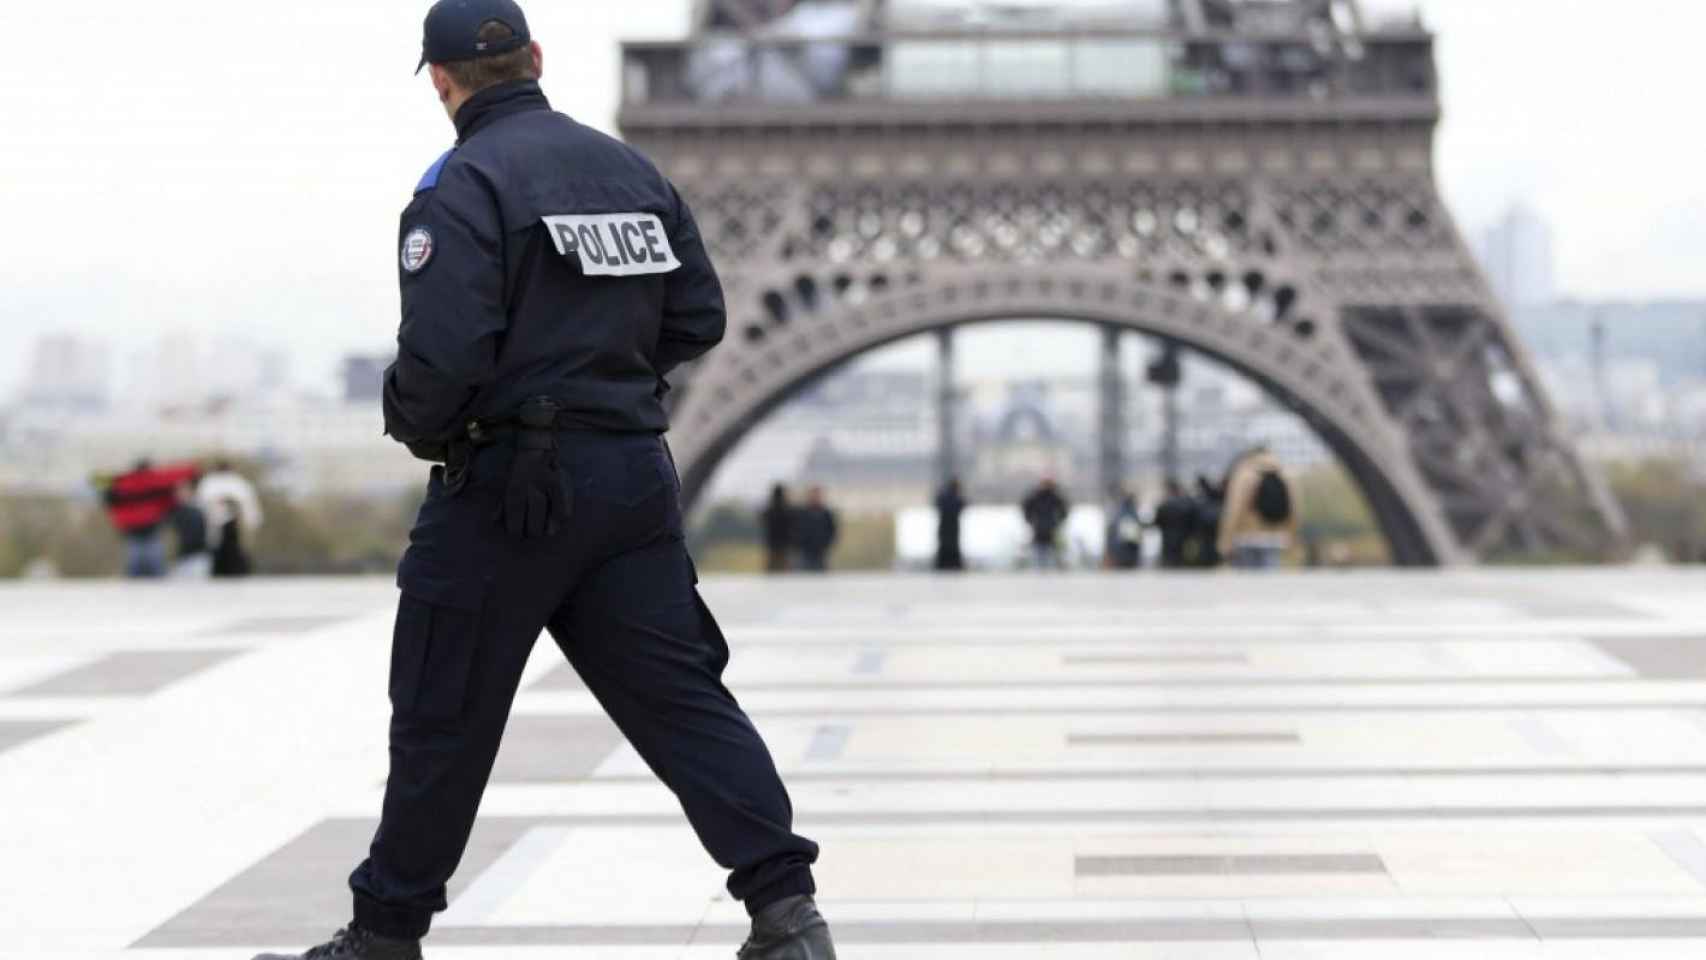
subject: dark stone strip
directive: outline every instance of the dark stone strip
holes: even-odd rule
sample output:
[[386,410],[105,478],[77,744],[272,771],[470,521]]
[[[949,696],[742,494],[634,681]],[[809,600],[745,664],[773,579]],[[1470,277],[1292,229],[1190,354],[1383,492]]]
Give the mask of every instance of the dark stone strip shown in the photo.
[[[958,706],[924,707],[847,707],[826,704],[809,708],[748,709],[750,716],[771,719],[821,719],[849,717],[917,718],[946,716],[955,718],[1034,716],[1161,716],[1238,714],[1251,715],[1311,713],[1318,714],[1365,713],[1492,713],[1518,711],[1598,712],[1706,710],[1706,699],[1632,702],[1544,701],[1495,703],[1394,702],[1355,704],[1326,700],[1314,703],[1262,704],[1159,704],[1150,706],[1066,705],[1017,705],[981,708]],[[745,687],[735,690],[737,694],[749,692]]]
[[172,649],[168,650],[139,650],[115,652],[88,664],[67,670],[12,692],[10,696],[21,698],[123,696],[138,696],[156,693],[178,682],[234,657],[244,651],[232,649]]
[[1367,918],[1363,917],[1292,919],[1252,919],[1251,924],[1253,936],[1259,941],[1330,940],[1534,940],[1536,935],[1530,924],[1520,917],[1473,917]]
[[[322,941],[347,920],[350,912],[349,874],[367,851],[377,823],[363,819],[333,819],[320,822],[161,925],[132,946],[136,949],[159,947],[216,947],[262,943],[301,947]],[[484,818],[478,821],[458,872],[448,887],[451,899],[501,857],[536,821],[520,818]]]
[[579,715],[516,715],[508,724],[492,776],[499,782],[524,783],[579,781],[591,776],[606,759],[626,741],[613,722],[601,714]]
[[1592,642],[1606,654],[1626,664],[1646,679],[1706,679],[1706,637],[1620,637],[1596,639]]
[[350,614],[329,615],[277,616],[245,618],[202,631],[198,636],[239,636],[304,634],[354,619]]
[[4,752],[32,741],[75,725],[79,721],[73,720],[2,720],[0,724],[0,752]]
[[1110,653],[1106,654],[1070,654],[1062,656],[1062,664],[1069,666],[1110,665],[1171,665],[1242,664],[1250,662],[1246,654],[1164,654]]
[[1706,937],[1706,917],[1633,917],[1611,918],[1579,917],[1558,917],[1554,918],[1529,918],[1528,922],[1543,939],[1693,938]]
[[[1107,944],[1315,941],[1513,941],[1596,939],[1691,939],[1706,935],[1706,917],[1519,918],[1515,917],[1443,917],[1267,919],[1250,920],[1183,918],[1176,919],[967,922],[962,921],[850,922],[834,924],[837,943],[849,945],[914,944]],[[571,925],[508,927],[440,927],[431,934],[429,944],[445,947],[555,946],[568,947],[625,946],[682,946],[692,943],[737,945],[747,935],[745,926],[725,925]],[[161,948],[234,948],[259,944],[300,945],[325,938],[324,927],[271,925],[234,929],[204,929],[151,936],[148,945]]]
[[[972,808],[932,811],[868,811],[800,812],[799,819],[807,828],[981,823],[1000,825],[1087,823],[1218,823],[1238,821],[1268,821],[1275,822],[1407,820],[1430,821],[1553,819],[1641,819],[1706,818],[1706,805],[1633,805],[1625,806],[1484,806],[1436,807],[1430,806],[1251,808],[1169,808],[1002,810]],[[565,815],[540,818],[536,824],[587,828],[672,827],[685,823],[680,813],[622,813]]]
[[1294,745],[1301,742],[1298,734],[1279,732],[1254,732],[1250,733],[1228,732],[1175,733],[1107,734],[1072,734],[1067,736],[1067,745],[1072,746],[1157,746],[1180,745],[1240,745],[1279,744]]
[[822,725],[817,728],[805,754],[805,760],[817,762],[832,761],[839,758],[845,750],[852,733],[852,728],[844,724],[837,725]]
[[1591,675],[1587,676],[1481,675],[1390,676],[1276,675],[1248,676],[1223,676],[1052,678],[971,681],[951,680],[816,680],[738,684],[737,693],[888,691],[904,692],[1032,689],[1047,690],[1076,690],[1146,688],[1173,689],[1228,689],[1284,687],[1356,687],[1363,688],[1469,686],[1552,686],[1585,685],[1603,686],[1636,685],[1677,678]]
[[1308,855],[1186,855],[1076,857],[1075,868],[1076,876],[1193,876],[1386,874],[1386,868],[1380,856],[1369,854],[1312,854]]
[[[1442,778],[1615,776],[1628,775],[1674,777],[1706,777],[1706,766],[1585,766],[1416,768],[1402,767],[1291,768],[1285,767],[1174,767],[1080,768],[1012,770],[948,770],[830,771],[797,769],[784,771],[788,783],[952,782],[1006,782],[1290,779]],[[655,783],[652,774],[626,774],[594,778],[593,784]]]

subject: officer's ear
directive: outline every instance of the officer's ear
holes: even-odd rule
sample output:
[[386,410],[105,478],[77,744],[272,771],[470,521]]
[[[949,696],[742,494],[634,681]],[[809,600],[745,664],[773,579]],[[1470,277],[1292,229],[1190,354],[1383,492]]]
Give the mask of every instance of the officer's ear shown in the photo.
[[429,64],[430,77],[441,103],[447,106],[455,95],[455,84],[451,79],[448,71],[438,64]]
[[529,48],[533,64],[533,71],[536,79],[543,77],[543,65],[544,57],[542,47],[539,42],[535,41],[529,44]]

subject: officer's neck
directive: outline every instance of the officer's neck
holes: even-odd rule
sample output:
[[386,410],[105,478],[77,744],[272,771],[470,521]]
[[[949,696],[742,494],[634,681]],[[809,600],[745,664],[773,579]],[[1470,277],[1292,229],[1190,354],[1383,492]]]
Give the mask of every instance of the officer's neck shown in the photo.
[[549,109],[549,105],[536,81],[526,80],[496,85],[467,96],[452,115],[461,142],[487,123],[514,112],[536,109]]
[[453,125],[455,125],[460,112],[473,95],[453,88],[447,93],[442,101],[447,114]]

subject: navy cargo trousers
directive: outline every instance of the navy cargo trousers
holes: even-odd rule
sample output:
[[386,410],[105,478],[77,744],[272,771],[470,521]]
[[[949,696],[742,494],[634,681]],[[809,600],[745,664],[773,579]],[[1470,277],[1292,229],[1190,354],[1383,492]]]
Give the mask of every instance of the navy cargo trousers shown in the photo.
[[792,831],[792,806],[767,747],[721,679],[729,654],[723,636],[696,589],[696,576],[684,543],[678,479],[661,439],[651,434],[559,433],[559,458],[575,490],[572,516],[559,536],[516,540],[505,531],[498,514],[514,448],[504,443],[482,449],[473,457],[465,487],[452,494],[436,468],[399,572],[400,599],[390,667],[390,766],[382,817],[368,857],[352,874],[356,922],[384,936],[424,937],[435,912],[446,909],[446,884],[463,855],[526,662],[542,630],[548,630],[583,681],[651,769],[675,793],[705,848],[730,873],[729,891],[754,911],[790,895],[815,892],[811,871],[818,847]]

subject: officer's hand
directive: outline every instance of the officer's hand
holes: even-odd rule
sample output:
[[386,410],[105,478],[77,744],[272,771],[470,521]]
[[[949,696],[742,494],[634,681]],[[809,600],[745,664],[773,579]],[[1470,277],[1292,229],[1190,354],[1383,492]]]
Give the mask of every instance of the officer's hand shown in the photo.
[[528,431],[519,436],[516,454],[507,485],[503,508],[503,522],[510,535],[519,538],[535,538],[558,535],[565,526],[572,508],[572,492],[567,478],[561,473],[553,443],[530,445]]

